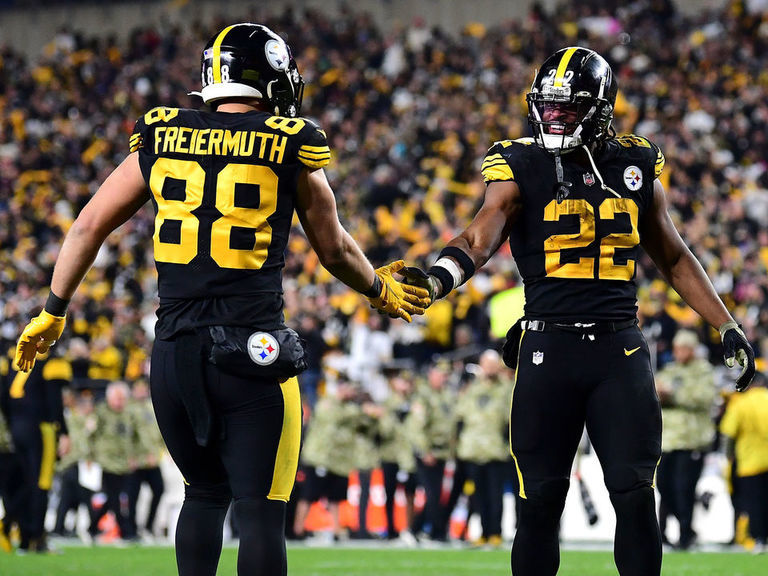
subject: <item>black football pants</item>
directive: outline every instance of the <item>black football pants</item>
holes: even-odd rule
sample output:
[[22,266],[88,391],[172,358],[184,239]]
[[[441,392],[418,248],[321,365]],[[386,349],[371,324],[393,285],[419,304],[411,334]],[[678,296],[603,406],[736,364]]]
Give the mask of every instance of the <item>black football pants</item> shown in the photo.
[[185,499],[179,517],[176,534],[176,556],[180,576],[215,576],[221,549],[224,518],[232,498],[240,532],[237,573],[241,576],[278,576],[286,574],[285,531],[285,508],[295,480],[301,432],[301,407],[298,382],[294,377],[281,384],[246,379],[220,372],[215,365],[205,363],[205,387],[214,420],[214,433],[211,443],[205,447],[198,445],[182,400],[175,367],[175,342],[157,340],[153,349],[150,380],[153,404],[159,426],[169,452],[185,478]]
[[512,402],[510,430],[511,449],[517,470],[521,508],[518,528],[512,551],[512,572],[514,576],[555,576],[559,566],[558,530],[567,492],[573,459],[585,425],[602,467],[617,519],[614,553],[620,576],[659,576],[661,564],[661,543],[654,503],[653,478],[661,453],[661,417],[647,345],[639,329],[635,326],[613,333],[583,334],[561,331],[523,332]]

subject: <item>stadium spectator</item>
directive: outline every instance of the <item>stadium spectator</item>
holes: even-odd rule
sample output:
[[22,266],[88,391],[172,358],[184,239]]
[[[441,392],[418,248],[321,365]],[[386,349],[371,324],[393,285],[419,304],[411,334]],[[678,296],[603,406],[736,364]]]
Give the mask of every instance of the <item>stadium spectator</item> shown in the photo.
[[301,540],[305,535],[305,524],[310,504],[324,499],[331,515],[333,539],[337,541],[345,537],[339,514],[339,503],[347,500],[348,477],[357,467],[357,450],[359,429],[370,426],[370,420],[363,408],[367,401],[359,387],[342,376],[332,392],[321,397],[316,405],[315,414],[306,432],[306,437],[301,456],[302,462],[307,468],[307,477],[300,495],[295,517],[294,534]]
[[749,532],[755,542],[754,553],[767,553],[768,525],[768,397],[767,379],[763,373],[759,373],[753,386],[744,395],[735,395],[730,398],[720,425],[725,454],[736,462],[736,477],[743,500],[744,507],[749,517]]
[[[68,452],[61,457],[57,465],[60,480],[59,497],[55,525],[51,535],[66,537],[87,532],[85,528],[79,529],[77,525],[79,505],[84,505],[88,512],[88,519],[93,516],[91,501],[94,491],[80,484],[80,467],[88,467],[92,460],[92,443],[90,435],[96,428],[96,417],[94,413],[94,401],[93,396],[89,391],[76,397],[73,404],[65,413],[69,438],[70,448]],[[66,517],[70,510],[76,512],[72,531],[66,527]]]
[[137,539],[136,524],[129,514],[130,477],[137,470],[140,454],[144,454],[152,448],[142,445],[143,435],[140,431],[144,424],[129,407],[131,395],[130,387],[123,381],[115,381],[108,385],[106,391],[106,401],[97,405],[95,411],[95,427],[90,433],[90,440],[93,446],[94,461],[102,468],[102,491],[107,495],[103,506],[93,512],[89,533],[93,539],[99,535],[99,521],[107,512],[112,512],[120,530],[120,537],[127,542]]
[[673,515],[679,522],[679,537],[677,548],[687,550],[695,543],[696,535],[692,527],[693,510],[696,499],[696,486],[702,471],[705,454],[712,449],[715,433],[712,411],[716,395],[713,367],[706,359],[697,357],[697,349],[700,343],[696,333],[688,330],[679,330],[672,340],[674,361],[666,365],[656,376],[656,387],[662,409],[662,457],[658,467],[656,484],[660,495],[659,511],[662,540],[666,540],[666,513]]
[[460,392],[457,400],[455,418],[458,427],[456,457],[467,464],[469,478],[473,484],[474,509],[481,515],[482,534],[473,544],[499,547],[502,543],[502,512],[504,484],[504,462],[508,459],[509,449],[508,442],[509,408],[512,381],[507,375],[498,352],[494,350],[486,350],[481,355],[475,376]]
[[[379,421],[379,447],[386,499],[385,508],[387,523],[387,538],[391,540],[400,537],[406,544],[415,542],[412,531],[414,512],[414,499],[416,487],[416,462],[413,442],[415,434],[411,409],[414,389],[411,374],[397,370],[388,369],[388,376],[390,392],[383,405],[383,411]],[[395,497],[398,486],[402,487],[406,503],[406,525],[402,532],[397,529],[395,522]]]
[[420,538],[440,542],[447,540],[447,533],[450,510],[446,509],[442,497],[446,463],[455,456],[455,414],[456,392],[450,385],[451,364],[443,360],[431,365],[427,372],[426,381],[417,384],[412,405],[413,426],[418,432],[415,437],[418,477],[419,484],[424,488],[426,501],[423,510],[414,521],[414,529]]
[[[154,526],[155,518],[165,487],[160,465],[160,461],[165,451],[165,445],[156,421],[150,397],[149,385],[146,380],[137,380],[132,387],[132,400],[128,405],[128,409],[134,413],[137,424],[137,435],[133,438],[136,444],[133,451],[136,455],[136,469],[131,473],[127,483],[130,526],[137,526],[137,533],[152,538],[156,533]],[[137,506],[140,489],[145,483],[151,492],[151,498],[146,517],[140,526],[137,522]]]

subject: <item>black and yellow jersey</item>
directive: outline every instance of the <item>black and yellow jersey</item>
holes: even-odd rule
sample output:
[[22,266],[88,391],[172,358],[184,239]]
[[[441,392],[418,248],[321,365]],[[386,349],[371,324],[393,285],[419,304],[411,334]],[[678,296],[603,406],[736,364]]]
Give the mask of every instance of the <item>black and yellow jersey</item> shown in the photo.
[[187,328],[214,324],[251,326],[266,329],[276,328],[282,324],[282,268],[295,205],[298,176],[303,168],[322,168],[331,160],[325,133],[309,120],[273,116],[266,112],[227,113],[156,107],[137,121],[129,143],[131,152],[138,151],[142,174],[149,187],[156,214],[153,240],[158,276],[160,304],[156,329],[157,337],[166,339]]
[[20,372],[10,369],[1,377],[3,393],[7,407],[9,424],[13,430],[31,427],[36,429],[41,422],[56,424],[59,430],[66,434],[66,427],[63,414],[62,388],[69,385],[72,380],[72,369],[69,361],[63,358],[56,357],[52,358],[39,358],[30,372]]
[[646,139],[631,134],[607,140],[593,159],[606,185],[615,191],[620,197],[601,187],[599,178],[591,167],[569,160],[569,154],[561,156],[565,181],[572,183],[569,195],[559,204],[554,196],[557,182],[554,156],[528,140],[496,142],[490,149],[483,162],[482,172],[486,182],[514,180],[520,189],[523,211],[512,229],[509,239],[511,250],[525,285],[525,313],[527,318],[573,322],[614,321],[633,318],[637,312],[635,277],[641,239],[639,224],[653,201],[653,183],[663,170],[664,156],[658,147]]

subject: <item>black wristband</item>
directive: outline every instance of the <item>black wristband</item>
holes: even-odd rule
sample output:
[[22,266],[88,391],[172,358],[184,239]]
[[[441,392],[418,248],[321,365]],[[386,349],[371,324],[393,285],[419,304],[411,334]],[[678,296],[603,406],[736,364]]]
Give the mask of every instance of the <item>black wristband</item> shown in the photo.
[[444,297],[455,288],[454,283],[454,278],[447,269],[440,266],[433,266],[426,272],[430,275],[435,277],[440,283],[442,288],[439,295],[436,295],[436,300]]
[[371,298],[376,298],[380,297],[382,289],[382,282],[379,276],[375,273],[374,281],[371,287],[367,291],[363,293],[366,297]]
[[456,260],[463,273],[463,277],[462,284],[475,274],[475,266],[473,261],[467,253],[458,247],[452,246],[447,246],[439,253],[438,260],[442,257],[450,257]]
[[44,310],[53,316],[61,317],[65,316],[68,305],[70,301],[60,298],[50,291],[45,305]]

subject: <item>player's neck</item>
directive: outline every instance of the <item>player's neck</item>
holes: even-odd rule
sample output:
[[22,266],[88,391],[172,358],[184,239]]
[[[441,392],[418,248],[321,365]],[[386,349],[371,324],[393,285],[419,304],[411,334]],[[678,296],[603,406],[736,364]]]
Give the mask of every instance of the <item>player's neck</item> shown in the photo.
[[232,98],[217,105],[216,110],[218,112],[235,113],[243,113],[255,111],[266,111],[265,107],[260,100],[251,98]]

